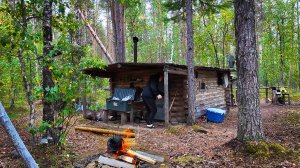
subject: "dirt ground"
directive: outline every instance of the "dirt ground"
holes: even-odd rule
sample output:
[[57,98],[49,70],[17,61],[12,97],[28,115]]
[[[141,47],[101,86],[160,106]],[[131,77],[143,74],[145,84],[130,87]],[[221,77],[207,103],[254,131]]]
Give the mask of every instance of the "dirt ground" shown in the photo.
[[[132,148],[154,153],[165,157],[167,166],[170,167],[300,167],[299,158],[297,161],[280,158],[257,158],[247,154],[243,153],[243,145],[239,141],[235,140],[237,129],[237,108],[231,108],[224,122],[220,124],[206,123],[201,123],[200,126],[204,126],[208,132],[207,134],[195,131],[195,126],[177,125],[165,128],[162,123],[156,123],[156,128],[152,129],[146,128],[144,123],[131,125],[105,124],[101,122],[97,122],[83,119],[78,120],[77,125],[116,129],[123,130],[130,127],[137,134],[136,145]],[[300,109],[300,105],[278,106],[262,103],[261,108],[263,122],[263,126],[267,141],[279,143],[287,149],[300,150],[300,128],[296,125],[285,121],[289,115],[288,111]],[[68,151],[72,151],[72,155],[73,161],[65,165],[52,165],[55,159],[51,162],[44,164],[40,162],[41,167],[50,167],[49,163],[54,167],[72,167],[78,163],[82,163],[89,157],[105,152],[107,139],[111,137],[107,135],[98,135],[91,133],[76,131],[72,129],[67,139],[68,145]],[[0,127],[0,167],[18,167],[22,166],[20,159],[15,157],[12,153],[13,149],[12,145],[2,127]],[[22,117],[13,121],[20,135],[23,139],[32,152],[34,149],[30,143],[30,135],[24,125],[26,118]],[[33,156],[40,158],[47,154],[40,153]],[[60,160],[59,155],[56,160]],[[69,160],[65,156],[64,159]]]

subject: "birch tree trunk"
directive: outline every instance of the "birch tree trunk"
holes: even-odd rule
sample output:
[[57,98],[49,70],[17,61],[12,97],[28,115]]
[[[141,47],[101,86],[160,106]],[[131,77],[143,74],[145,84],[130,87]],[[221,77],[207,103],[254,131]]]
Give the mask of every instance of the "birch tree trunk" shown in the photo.
[[120,4],[117,0],[112,0],[111,3],[111,9],[112,21],[114,36],[115,58],[115,62],[120,63],[125,62],[126,58],[125,57],[125,16],[124,5]]
[[235,36],[236,40],[237,72],[237,88],[238,110],[238,123],[237,138],[244,141],[247,140],[256,140],[264,138],[264,133],[263,133],[261,117],[259,97],[258,65],[258,59],[256,47],[255,17],[255,9],[254,0],[234,0],[235,18]]
[[186,12],[187,16],[186,20],[187,30],[187,53],[186,60],[188,68],[188,112],[189,110],[188,118],[187,122],[190,124],[194,124],[196,122],[195,115],[194,110],[195,112],[195,90],[194,85],[195,81],[194,70],[193,51],[194,50],[193,35],[193,31],[192,20],[193,16],[192,5],[192,0],[186,0]]
[[13,66],[12,61],[10,58],[9,62],[11,66],[10,73],[11,86],[9,94],[10,98],[10,109],[14,108],[15,106],[15,102],[16,88],[15,81],[14,64]]
[[20,49],[18,55],[19,60],[21,67],[21,71],[23,82],[23,84],[25,89],[27,100],[28,103],[30,108],[29,121],[29,126],[30,128],[34,127],[35,117],[35,113],[34,104],[32,98],[32,89],[29,84],[26,72],[26,65],[22,55],[23,51],[23,49]]
[[0,123],[4,128],[9,137],[12,141],[14,146],[18,153],[21,157],[27,168],[38,168],[38,166],[31,154],[30,154],[22,140],[16,130],[9,118],[4,108],[0,101]]
[[[29,122],[29,126],[30,128],[34,127],[35,116],[35,112],[34,105],[32,98],[32,89],[30,83],[29,83],[26,71],[26,65],[23,56],[23,49],[21,48],[18,53],[18,57],[20,64],[22,77],[23,81],[23,85],[26,93],[27,101],[30,107]],[[21,6],[22,18],[22,34],[25,34],[26,32],[27,27],[26,10],[25,1],[23,0],[20,1]]]

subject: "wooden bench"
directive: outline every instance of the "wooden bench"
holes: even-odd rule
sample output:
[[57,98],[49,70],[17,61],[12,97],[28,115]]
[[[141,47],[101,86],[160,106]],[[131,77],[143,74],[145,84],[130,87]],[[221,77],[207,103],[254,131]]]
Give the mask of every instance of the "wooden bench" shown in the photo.
[[[121,114],[121,123],[122,125],[126,124],[127,120],[128,113],[130,116],[130,124],[134,125],[133,124],[134,122],[134,118],[133,107],[130,112],[115,111]],[[108,119],[109,111],[113,111],[105,108],[101,110],[103,110],[103,122],[106,123],[108,122]]]

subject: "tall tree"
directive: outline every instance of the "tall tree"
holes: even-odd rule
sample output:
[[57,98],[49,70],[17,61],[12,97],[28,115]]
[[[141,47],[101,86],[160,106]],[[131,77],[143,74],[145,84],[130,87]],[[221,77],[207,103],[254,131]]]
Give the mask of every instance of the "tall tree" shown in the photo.
[[[32,88],[26,72],[26,64],[23,55],[23,51],[24,53],[23,47],[20,47],[18,54],[18,58],[21,66],[21,70],[23,81],[23,83],[25,90],[27,98],[27,101],[29,105],[30,109],[30,114],[29,126],[31,129],[34,125],[35,117],[35,112],[34,105],[32,97]],[[26,17],[27,16],[26,12],[26,9],[25,0],[21,0],[20,2],[21,14],[22,18],[22,22],[21,26],[22,28],[21,32],[23,40],[27,39],[25,37],[25,35],[27,30],[28,22],[27,24],[28,20]]]
[[54,112],[53,101],[49,100],[49,96],[51,95],[51,91],[54,87],[54,83],[52,79],[52,74],[51,70],[50,65],[53,59],[50,53],[53,47],[51,43],[52,41],[52,24],[51,20],[52,16],[52,7],[53,1],[51,0],[45,0],[44,2],[43,17],[43,24],[42,22],[43,30],[43,45],[44,43],[43,50],[43,61],[44,61],[42,70],[43,82],[43,121],[45,121],[49,123],[53,123],[54,121]]
[[111,9],[112,21],[114,37],[115,58],[115,62],[125,62],[126,58],[125,57],[125,20],[124,5],[122,4],[117,0],[112,0],[111,3]]
[[237,88],[238,110],[238,125],[237,138],[241,140],[256,140],[264,138],[264,133],[263,133],[261,117],[259,97],[258,65],[258,57],[256,47],[255,17],[255,7],[254,0],[234,0],[235,18],[235,35],[236,41],[237,71]]
[[195,92],[194,85],[195,81],[194,70],[193,51],[194,50],[193,35],[193,28],[192,21],[193,17],[192,0],[186,0],[186,15],[187,35],[187,50],[186,61],[188,68],[188,112],[189,110],[188,119],[188,123],[191,124],[195,123]]
[[300,20],[299,7],[299,3],[300,3],[298,0],[297,2],[297,11],[296,9],[297,13],[297,40],[298,56],[298,78],[299,76],[298,81],[298,86],[300,89]]

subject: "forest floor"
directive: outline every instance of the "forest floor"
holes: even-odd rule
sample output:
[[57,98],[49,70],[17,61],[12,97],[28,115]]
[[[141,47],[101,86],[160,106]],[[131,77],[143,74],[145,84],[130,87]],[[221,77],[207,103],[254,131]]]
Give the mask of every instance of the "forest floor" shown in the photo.
[[[205,127],[208,132],[207,134],[195,131],[195,126],[178,125],[165,128],[162,123],[156,123],[157,128],[151,129],[146,128],[144,123],[133,125],[135,126],[125,125],[121,126],[113,123],[108,124],[87,120],[80,118],[76,125],[106,128],[121,130],[128,128],[132,128],[137,134],[136,140],[137,144],[132,148],[157,154],[165,157],[168,167],[300,167],[300,105],[280,106],[262,103],[261,108],[263,123],[263,128],[268,141],[258,144],[258,152],[253,152],[256,148],[249,150],[249,146],[241,143],[235,139],[237,130],[237,108],[232,108],[228,114],[224,122],[220,124],[206,123],[201,123],[199,127]],[[27,121],[23,113],[18,116],[11,115],[14,124],[22,138],[42,167],[72,167],[76,164],[81,163],[87,163],[87,159],[105,152],[107,140],[112,136],[106,135],[98,135],[91,133],[71,130],[67,140],[68,144],[67,148],[62,152],[54,148],[47,148],[47,152],[44,147],[33,147],[31,144],[31,138],[26,128]],[[13,149],[12,145],[2,127],[0,127],[0,133],[1,137],[0,146],[0,167],[18,167],[22,166],[21,160],[12,154]],[[285,151],[283,155],[274,152],[271,147],[268,147],[269,144],[275,144],[284,147],[280,149]]]

